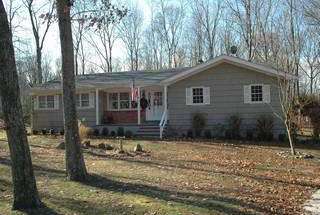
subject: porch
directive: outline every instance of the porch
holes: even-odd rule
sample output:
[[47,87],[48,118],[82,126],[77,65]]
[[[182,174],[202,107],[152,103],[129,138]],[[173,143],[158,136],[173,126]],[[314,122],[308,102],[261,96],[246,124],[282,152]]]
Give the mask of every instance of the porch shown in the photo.
[[109,132],[113,131],[116,132],[119,127],[123,127],[125,131],[130,130],[134,135],[141,136],[159,137],[162,138],[163,131],[167,121],[167,86],[140,86],[135,88],[137,93],[135,101],[132,98],[132,88],[128,86],[129,87],[109,87],[96,89],[96,103],[95,107],[96,123],[95,127],[99,129],[107,127]]

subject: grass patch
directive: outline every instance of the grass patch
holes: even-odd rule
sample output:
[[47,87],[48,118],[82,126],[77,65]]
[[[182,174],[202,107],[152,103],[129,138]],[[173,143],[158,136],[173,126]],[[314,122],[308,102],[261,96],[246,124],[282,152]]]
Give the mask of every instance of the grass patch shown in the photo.
[[[84,155],[90,176],[85,184],[66,181],[64,169],[64,151],[55,148],[63,138],[59,136],[29,136],[29,142],[40,195],[46,207],[41,209],[25,212],[11,212],[12,192],[9,151],[6,143],[0,141],[0,214],[146,214],[186,215],[197,214],[253,214],[260,213],[271,214],[302,214],[302,205],[320,185],[319,152],[319,148],[308,148],[307,151],[312,153],[317,157],[312,160],[303,160],[279,157],[276,152],[288,149],[276,145],[268,146],[229,144],[222,143],[145,141],[130,140],[124,142],[124,149],[132,153],[134,147],[138,142],[148,154],[138,154],[134,156],[114,156],[109,152],[95,148],[84,149]],[[117,140],[96,139],[90,140],[92,145],[103,143],[111,144],[117,146]],[[0,134],[0,139],[5,137]]]

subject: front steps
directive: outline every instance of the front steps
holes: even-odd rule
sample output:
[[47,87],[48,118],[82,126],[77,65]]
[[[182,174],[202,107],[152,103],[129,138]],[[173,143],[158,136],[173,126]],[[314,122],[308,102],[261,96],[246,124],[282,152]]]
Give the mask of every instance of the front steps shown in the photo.
[[[136,134],[138,137],[153,138],[157,139],[160,138],[160,129],[159,125],[141,125],[138,130]],[[165,133],[165,128],[164,131]]]

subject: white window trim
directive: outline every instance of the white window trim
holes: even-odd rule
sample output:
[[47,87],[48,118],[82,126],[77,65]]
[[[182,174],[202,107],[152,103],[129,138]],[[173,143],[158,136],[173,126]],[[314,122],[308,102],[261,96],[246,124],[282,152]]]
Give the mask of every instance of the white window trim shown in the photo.
[[[36,110],[55,110],[57,109],[56,104],[56,98],[58,99],[60,98],[55,95],[39,95],[36,97],[37,101],[37,105]],[[54,98],[53,103],[54,101],[54,106],[52,108],[48,108],[47,101],[48,101],[47,98],[49,96],[53,96]],[[45,105],[44,109],[43,107],[40,107],[40,97],[42,97],[42,96],[46,98],[45,101]]]
[[[92,109],[93,107],[91,105],[92,102],[90,101],[91,97],[91,95],[90,97],[91,92],[83,92],[79,93],[76,93],[76,100],[78,95],[79,95],[79,102],[80,106],[76,105],[77,109],[81,109],[83,110],[88,109]],[[82,99],[81,95],[83,94],[88,94],[89,98],[89,105],[87,106],[82,106]]]
[[[116,92],[108,92],[108,100],[107,111],[112,111],[116,112],[123,111],[130,111],[137,110],[137,108],[132,108],[132,100],[130,94],[130,92],[128,91],[118,91]],[[128,93],[129,95],[129,108],[123,109],[120,108],[120,93]],[[110,99],[110,94],[114,94],[115,93],[117,94],[117,98],[118,108],[116,109],[110,108],[110,103],[109,105]]]
[[[206,87],[202,86],[197,86],[199,87],[190,87],[191,91],[191,105],[196,106],[200,106],[207,105],[204,100],[205,99],[204,96],[205,96],[204,93],[204,88]],[[193,89],[198,89],[201,88],[202,90],[202,95],[203,93],[202,97],[203,97],[202,103],[193,103]]]
[[[249,104],[266,104],[265,100],[264,87],[266,84],[256,83],[258,84],[252,84],[248,85],[250,90],[250,100]],[[252,95],[251,90],[252,86],[261,86],[262,88],[262,101],[252,101]]]

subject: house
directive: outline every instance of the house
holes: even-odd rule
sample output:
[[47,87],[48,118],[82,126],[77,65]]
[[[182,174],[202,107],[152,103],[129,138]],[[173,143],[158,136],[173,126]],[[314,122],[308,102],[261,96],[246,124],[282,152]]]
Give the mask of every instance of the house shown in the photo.
[[[284,126],[278,118],[274,117],[274,113],[281,113],[278,85],[279,77],[285,78],[289,76],[270,67],[254,63],[235,57],[222,55],[206,62],[190,68],[167,69],[160,71],[148,71],[126,72],[82,75],[76,78],[78,118],[89,126],[100,129],[106,126],[110,132],[120,127],[139,135],[162,137],[163,133],[166,129],[174,130],[177,135],[184,135],[192,126],[192,114],[201,113],[206,116],[207,128],[213,129],[218,125],[227,125],[229,117],[237,114],[242,120],[242,130],[254,128],[258,117],[262,115],[267,115],[274,118],[273,132],[275,135],[284,132]],[[32,120],[32,130],[51,129],[63,129],[62,91],[61,82],[57,80],[49,82],[37,87],[32,88],[32,94],[34,102],[34,108]],[[131,96],[133,84],[140,99],[132,101]]]

